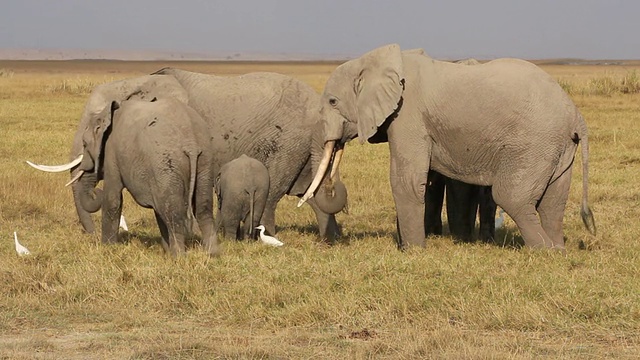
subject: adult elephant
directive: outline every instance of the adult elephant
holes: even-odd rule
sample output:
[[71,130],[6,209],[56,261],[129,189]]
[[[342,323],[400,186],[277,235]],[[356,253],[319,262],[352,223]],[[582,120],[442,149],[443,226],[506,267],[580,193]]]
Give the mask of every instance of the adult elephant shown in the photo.
[[[278,201],[285,195],[302,196],[311,183],[314,176],[313,169],[324,169],[329,165],[320,163],[323,157],[324,129],[317,112],[320,96],[308,85],[289,76],[273,73],[251,73],[234,77],[225,77],[196,73],[177,69],[165,68],[151,75],[109,83],[96,88],[91,95],[80,122],[72,148],[72,162],[53,169],[58,170],[71,169],[73,175],[82,153],[82,134],[97,108],[104,108],[108,102],[134,98],[147,99],[173,97],[180,99],[200,114],[209,126],[214,146],[214,161],[212,173],[217,173],[223,164],[244,154],[260,160],[269,169],[270,181],[269,194],[262,221],[268,231],[275,234],[275,212]],[[338,171],[334,170],[331,176],[320,178],[314,186],[321,185],[317,195],[310,203],[318,221],[320,237],[332,239],[340,232],[334,215],[346,205],[346,189],[340,180]],[[84,214],[74,187],[74,196],[82,224],[86,231],[92,232],[94,228],[89,214]]]
[[[321,102],[320,112],[325,128],[325,141],[329,154],[336,143],[343,143],[358,136],[361,142],[384,134],[390,145],[390,180],[396,208],[399,243],[402,248],[412,245],[425,246],[424,207],[425,190],[430,168],[448,177],[468,183],[492,187],[493,198],[516,223],[528,247],[564,249],[562,222],[568,194],[574,157],[578,145],[582,140],[583,191],[581,214],[586,227],[595,235],[595,222],[587,201],[588,177],[588,140],[586,122],[568,96],[549,75],[531,63],[514,59],[500,59],[476,66],[470,66],[441,62],[416,53],[402,53],[398,45],[392,44],[377,49],[339,66],[328,79]],[[310,187],[300,203],[313,194],[316,188]]]
[[[175,78],[169,77],[151,76],[149,75],[106,83],[96,86],[91,93],[82,113],[72,144],[69,158],[70,162],[64,165],[54,166],[38,165],[28,162],[32,166],[40,170],[48,172],[59,172],[71,170],[71,179],[76,178],[80,172],[79,166],[83,152],[83,133],[89,128],[91,120],[95,119],[112,101],[122,101],[131,99],[146,100],[165,98],[174,98],[184,103],[188,101],[186,92]],[[92,233],[96,230],[90,213],[83,208],[80,200],[83,193],[83,186],[77,182],[73,182],[71,186],[76,210],[80,222],[85,232]],[[93,182],[92,189],[97,185],[98,179],[96,173],[86,173],[83,181],[88,184],[91,177]],[[97,197],[102,194],[97,188]]]

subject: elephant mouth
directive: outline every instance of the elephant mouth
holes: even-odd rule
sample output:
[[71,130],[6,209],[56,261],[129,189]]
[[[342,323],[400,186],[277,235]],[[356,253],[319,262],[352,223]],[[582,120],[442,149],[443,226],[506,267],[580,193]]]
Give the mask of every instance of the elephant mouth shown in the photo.
[[335,179],[336,174],[344,152],[344,143],[338,143],[334,140],[326,141],[324,149],[323,156],[318,167],[317,173],[308,189],[298,203],[297,207],[301,206],[308,200],[313,197],[326,174],[330,164],[331,164],[330,177],[330,183],[333,184]]

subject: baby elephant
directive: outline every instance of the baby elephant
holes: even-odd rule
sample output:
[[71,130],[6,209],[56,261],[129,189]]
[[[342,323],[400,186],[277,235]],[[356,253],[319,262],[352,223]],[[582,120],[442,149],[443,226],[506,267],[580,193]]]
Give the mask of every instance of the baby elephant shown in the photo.
[[[245,155],[243,155],[223,165],[215,180],[215,189],[218,200],[218,214],[216,220],[216,232],[222,224],[225,235],[235,231],[236,241],[249,237],[254,239],[255,227],[259,225],[266,203],[270,182],[268,170],[261,162]],[[241,220],[244,226],[241,228]]]
[[[155,101],[128,100],[121,103],[114,101],[93,117],[83,135],[83,155],[78,178],[82,189],[81,204],[88,212],[95,212],[102,207],[102,242],[107,243],[116,242],[119,222],[122,209],[122,190],[126,188],[140,206],[153,209],[163,240],[163,247],[174,256],[185,251],[185,236],[190,230],[194,215],[202,232],[204,249],[211,255],[218,254],[218,246],[213,227],[213,178],[211,172],[213,152],[207,124],[195,111],[183,103],[173,99],[164,99]],[[94,188],[100,179],[104,180],[104,191]]]

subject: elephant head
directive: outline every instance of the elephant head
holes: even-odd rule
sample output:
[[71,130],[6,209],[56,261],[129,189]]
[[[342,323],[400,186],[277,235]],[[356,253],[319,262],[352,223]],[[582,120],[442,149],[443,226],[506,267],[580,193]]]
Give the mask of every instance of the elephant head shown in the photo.
[[402,53],[397,43],[373,50],[359,58],[347,62],[339,66],[332,74],[328,80],[321,99],[320,114],[325,136],[324,141],[324,154],[318,165],[314,180],[300,201],[299,206],[313,196],[328,169],[328,164],[333,161],[331,174],[335,174],[339,166],[341,153],[345,142],[349,141],[357,136],[361,143],[375,138],[379,128],[384,128],[383,124],[387,118],[394,114],[400,105],[404,87]]
[[83,149],[82,159],[78,167],[78,173],[68,184],[78,181],[80,188],[80,203],[84,210],[90,212],[95,212],[100,209],[102,201],[102,195],[101,190],[96,188],[97,182],[103,178],[103,169],[102,165],[104,158],[104,151],[107,140],[112,128],[112,121],[115,113],[120,107],[118,101],[113,101],[102,110],[102,111],[91,118],[87,128],[82,135]]

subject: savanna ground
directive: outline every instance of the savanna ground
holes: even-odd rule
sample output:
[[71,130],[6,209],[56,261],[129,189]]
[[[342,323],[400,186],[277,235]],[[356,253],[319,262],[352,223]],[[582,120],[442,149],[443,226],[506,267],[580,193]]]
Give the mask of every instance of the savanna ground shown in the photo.
[[[263,359],[296,358],[340,359],[347,358],[576,358],[637,358],[640,353],[640,159],[640,94],[636,92],[638,63],[625,66],[594,66],[542,65],[569,91],[587,120],[590,133],[590,201],[598,227],[598,235],[592,238],[584,228],[579,215],[582,174],[577,160],[565,221],[567,255],[519,248],[518,230],[508,218],[493,244],[457,244],[448,236],[428,238],[428,248],[399,253],[394,244],[395,216],[388,178],[388,146],[348,144],[341,173],[350,193],[349,214],[338,214],[345,237],[332,247],[316,240],[315,220],[309,207],[295,208],[297,199],[286,197],[278,206],[277,223],[284,248],[271,248],[255,242],[224,242],[223,256],[212,260],[195,247],[177,261],[166,256],[157,242],[159,234],[151,211],[137,207],[128,196],[124,208],[131,232],[124,235],[124,244],[103,247],[97,235],[82,234],[72,205],[70,189],[63,187],[69,175],[41,173],[24,164],[27,159],[40,163],[66,163],[73,133],[90,89],[99,83],[152,72],[166,65],[229,76],[252,71],[274,71],[296,76],[320,92],[335,63],[182,63],[73,61],[65,62],[0,62],[0,287],[0,359],[154,359],[225,358]],[[13,247],[13,230],[34,255],[18,257]]]

